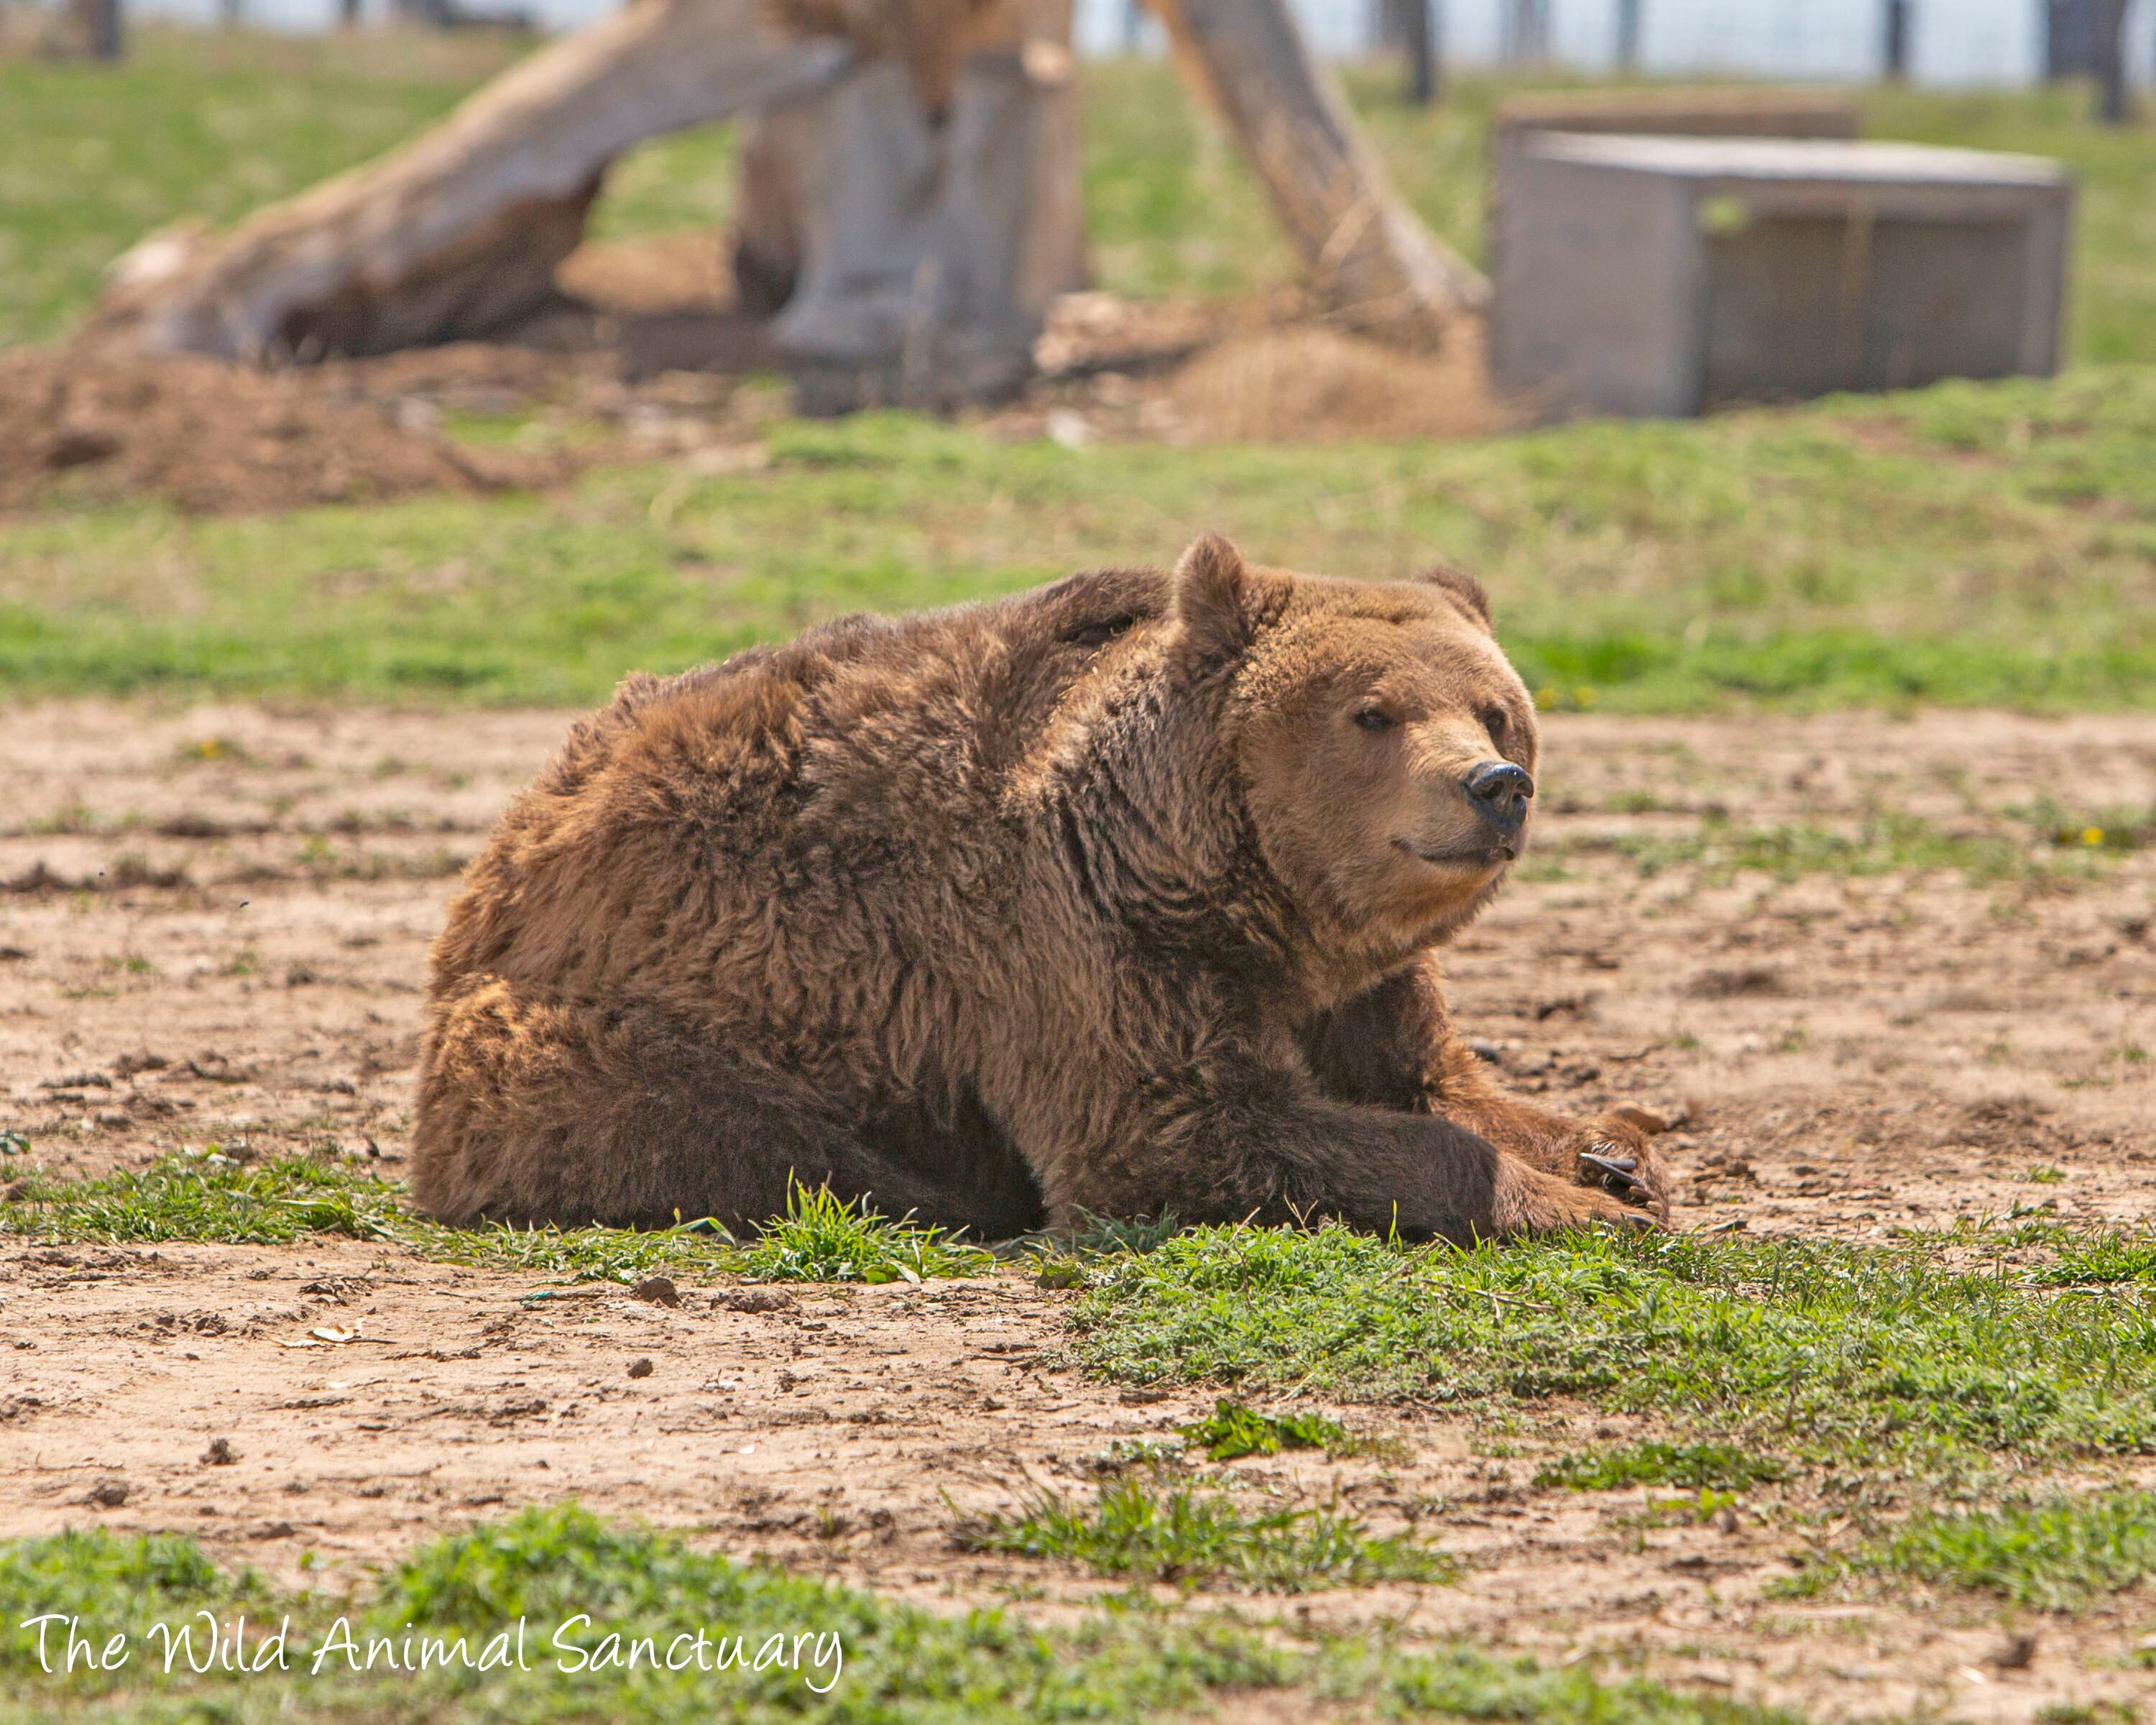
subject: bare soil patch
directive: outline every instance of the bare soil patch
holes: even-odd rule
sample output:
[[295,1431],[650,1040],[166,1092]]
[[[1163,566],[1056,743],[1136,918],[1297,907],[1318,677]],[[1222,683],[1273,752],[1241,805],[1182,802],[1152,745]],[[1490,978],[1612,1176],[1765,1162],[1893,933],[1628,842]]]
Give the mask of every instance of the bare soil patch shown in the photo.
[[[2025,812],[2070,785],[2077,808],[2156,804],[2156,746],[2143,720],[1957,715],[1644,721],[1558,715],[1548,721],[1541,867],[1460,942],[1450,967],[1460,1010],[1516,1084],[1566,1107],[1635,1100],[1669,1117],[1681,1227],[1837,1235],[1858,1240],[2032,1205],[2087,1219],[2148,1218],[2156,1143],[2156,850],[2087,861]],[[295,1248],[0,1249],[0,1525],[25,1533],[83,1523],[190,1530],[222,1553],[292,1574],[307,1550],[343,1574],[459,1521],[574,1494],[604,1513],[639,1515],[933,1603],[1043,1589],[1028,1610],[1069,1609],[1100,1585],[1051,1567],[960,1553],[949,1540],[955,1513],[1005,1510],[1033,1486],[1086,1495],[1111,1443],[1168,1435],[1210,1399],[1091,1385],[1056,1364],[1065,1300],[1018,1271],[919,1287],[794,1287],[762,1302],[699,1286],[670,1309],[613,1289],[526,1304],[531,1281],[327,1240]],[[10,712],[0,776],[0,1124],[27,1132],[38,1160],[89,1173],[215,1141],[244,1156],[333,1142],[396,1173],[405,1142],[425,953],[455,870],[567,723],[560,713],[320,712],[64,702]],[[1306,1502],[1337,1496],[1382,1532],[1413,1523],[1468,1563],[1462,1584],[1320,1594],[1284,1609],[1512,1644],[1553,1659],[1587,1647],[1638,1653],[1655,1676],[1839,1716],[1919,1711],[1999,1720],[2148,1688],[2132,1604],[2041,1621],[2032,1663],[2000,1666],[2007,1625],[1989,1606],[1799,1605],[1768,1597],[1799,1536],[1746,1516],[1679,1527],[1633,1524],[1634,1503],[1532,1486],[1539,1455],[1649,1434],[1642,1425],[1559,1409],[1509,1450],[1466,1414],[1348,1408],[1341,1418],[1404,1441],[1400,1456],[1250,1458],[1235,1471]],[[1738,827],[1859,834],[1885,809],[2023,858],[2028,867],[1727,874],[1685,845]],[[324,1326],[358,1338],[298,1347]]]

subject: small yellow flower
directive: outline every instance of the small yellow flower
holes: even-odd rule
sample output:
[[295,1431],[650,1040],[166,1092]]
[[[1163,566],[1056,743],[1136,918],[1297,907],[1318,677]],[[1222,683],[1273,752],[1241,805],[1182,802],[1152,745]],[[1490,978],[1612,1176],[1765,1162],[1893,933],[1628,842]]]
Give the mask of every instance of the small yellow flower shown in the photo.
[[2092,847],[2101,845],[2103,842],[2105,834],[2102,829],[2090,825],[2081,833],[2081,841],[2085,845]]
[[1533,698],[1537,710],[1548,711],[1553,707],[1557,699],[1557,691],[1553,687],[1546,685],[1535,691]]

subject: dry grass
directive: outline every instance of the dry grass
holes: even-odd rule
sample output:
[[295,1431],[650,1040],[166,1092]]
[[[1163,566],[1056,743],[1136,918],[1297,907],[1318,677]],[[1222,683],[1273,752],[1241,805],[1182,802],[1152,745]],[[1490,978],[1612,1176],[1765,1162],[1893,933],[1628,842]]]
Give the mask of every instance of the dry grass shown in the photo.
[[1506,414],[1488,388],[1484,331],[1479,321],[1463,322],[1442,352],[1433,356],[1407,352],[1363,338],[1307,326],[1232,337],[1199,355],[1176,376],[1169,393],[1180,424],[1193,441],[1276,443],[1405,440],[1473,436],[1502,429]]

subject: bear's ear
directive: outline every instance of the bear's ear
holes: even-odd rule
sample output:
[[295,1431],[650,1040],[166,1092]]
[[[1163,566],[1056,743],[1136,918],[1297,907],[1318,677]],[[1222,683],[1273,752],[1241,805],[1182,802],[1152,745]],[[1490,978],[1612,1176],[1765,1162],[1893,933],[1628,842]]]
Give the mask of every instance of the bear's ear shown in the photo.
[[1438,587],[1464,614],[1487,631],[1494,632],[1494,613],[1486,589],[1476,578],[1451,566],[1439,564],[1420,572],[1414,578],[1418,583]]
[[1233,543],[1218,534],[1204,534],[1192,542],[1180,558],[1173,578],[1173,614],[1178,628],[1179,658],[1193,670],[1234,660],[1248,649],[1260,628],[1276,609],[1278,579],[1251,569]]

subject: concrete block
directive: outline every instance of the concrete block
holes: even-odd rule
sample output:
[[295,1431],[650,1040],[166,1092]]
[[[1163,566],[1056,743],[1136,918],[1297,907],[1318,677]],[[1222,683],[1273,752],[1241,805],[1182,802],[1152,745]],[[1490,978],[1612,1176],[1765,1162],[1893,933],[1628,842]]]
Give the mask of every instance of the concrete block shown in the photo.
[[1947,377],[2051,373],[2058,365],[2072,207],[2072,183],[2059,164],[2039,158],[1903,144],[1533,132],[1497,160],[1491,213],[1491,362],[1496,384],[1537,417],[1691,415],[1731,403],[1798,399],[1832,391],[1910,388]]
[[1861,110],[1853,97],[1838,91],[1723,86],[1701,88],[1648,87],[1534,92],[1507,98],[1497,105],[1491,126],[1491,161],[1500,160],[1530,134],[1551,131],[1586,134],[1773,137],[1856,140],[1861,134]]

